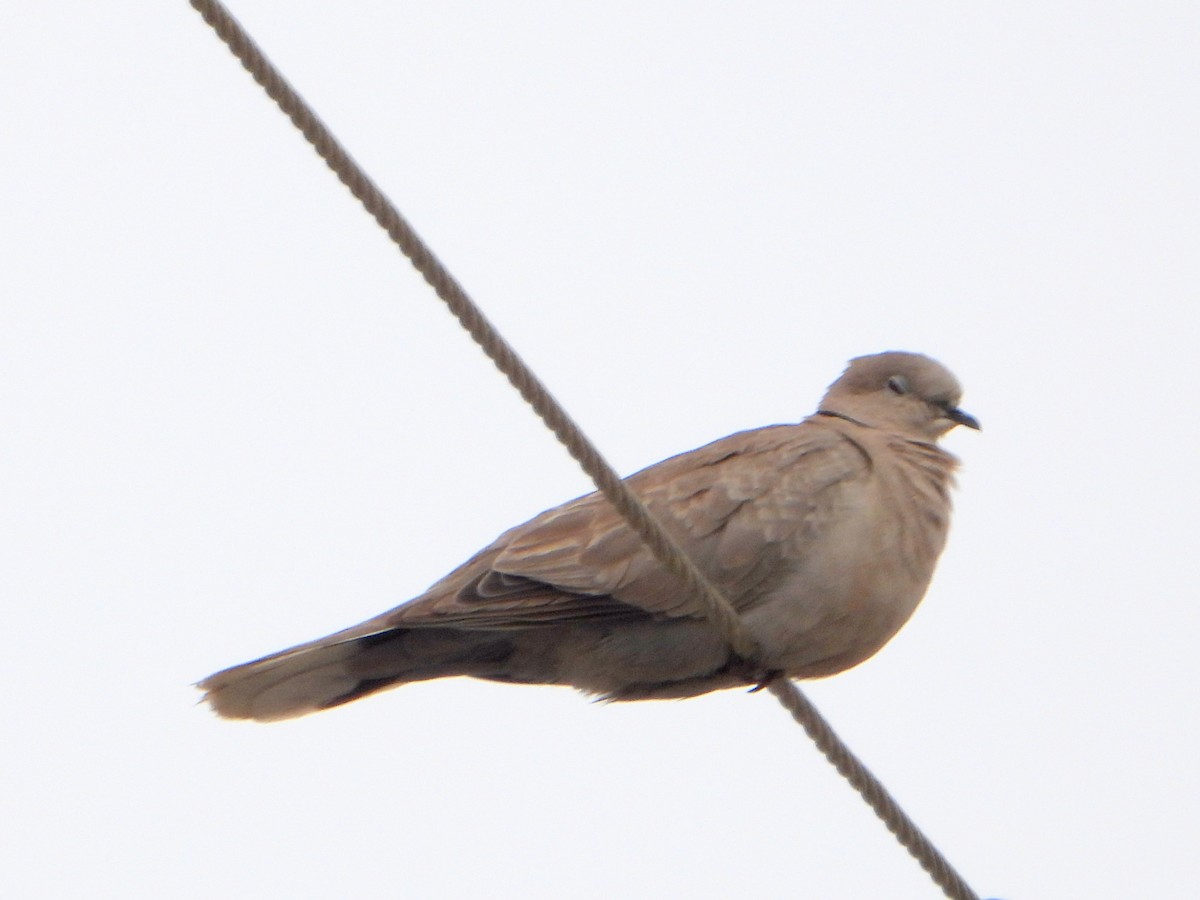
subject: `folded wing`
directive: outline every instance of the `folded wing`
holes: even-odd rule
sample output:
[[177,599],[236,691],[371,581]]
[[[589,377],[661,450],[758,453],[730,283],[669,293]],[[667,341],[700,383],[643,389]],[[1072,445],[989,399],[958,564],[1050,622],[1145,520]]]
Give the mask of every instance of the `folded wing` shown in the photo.
[[[736,434],[654,465],[632,476],[628,482],[661,523],[738,610],[746,608],[769,587],[769,579],[781,571],[780,559],[800,554],[830,508],[828,492],[868,471],[865,456],[836,432],[811,419],[798,425],[775,426]],[[387,628],[443,626],[477,629],[514,629],[588,621],[699,615],[677,580],[660,564],[603,496],[592,493],[546,512],[512,530],[414,600],[366,624]]]

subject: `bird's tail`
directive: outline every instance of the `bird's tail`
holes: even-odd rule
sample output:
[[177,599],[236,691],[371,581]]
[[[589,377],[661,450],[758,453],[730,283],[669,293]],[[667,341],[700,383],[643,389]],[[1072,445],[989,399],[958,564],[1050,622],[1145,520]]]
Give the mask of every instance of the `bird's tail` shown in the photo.
[[389,629],[359,637],[340,633],[215,673],[196,685],[205,692],[204,699],[223,718],[271,721],[291,718],[336,706],[387,688],[414,681],[456,675],[488,675],[499,669],[512,651],[511,643],[502,637],[443,628]]

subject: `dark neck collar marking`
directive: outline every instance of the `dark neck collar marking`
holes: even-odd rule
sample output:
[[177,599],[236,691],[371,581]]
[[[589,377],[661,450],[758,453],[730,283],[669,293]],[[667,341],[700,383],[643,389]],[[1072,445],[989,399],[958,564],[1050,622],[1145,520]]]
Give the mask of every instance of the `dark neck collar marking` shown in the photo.
[[839,418],[863,427],[870,427],[861,421],[839,412],[823,409],[819,409],[816,414],[833,418]]

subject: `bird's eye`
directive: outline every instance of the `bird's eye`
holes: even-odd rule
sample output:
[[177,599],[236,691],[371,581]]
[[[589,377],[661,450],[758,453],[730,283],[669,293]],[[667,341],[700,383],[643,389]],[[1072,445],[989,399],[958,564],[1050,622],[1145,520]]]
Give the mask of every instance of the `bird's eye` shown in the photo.
[[903,395],[908,393],[910,389],[907,379],[900,375],[893,375],[887,379],[886,385],[889,390],[898,395]]

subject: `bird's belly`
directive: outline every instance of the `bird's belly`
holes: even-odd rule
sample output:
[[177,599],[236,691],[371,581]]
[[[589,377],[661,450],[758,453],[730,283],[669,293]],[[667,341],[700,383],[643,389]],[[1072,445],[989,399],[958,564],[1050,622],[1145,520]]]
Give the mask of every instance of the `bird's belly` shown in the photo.
[[863,553],[859,548],[843,547],[834,552],[817,555],[827,563],[820,568],[802,564],[744,617],[760,645],[765,666],[782,670],[795,677],[820,677],[834,674],[863,662],[884,646],[911,616],[928,587],[929,576],[912,572],[904,565],[881,565],[878,553]]

